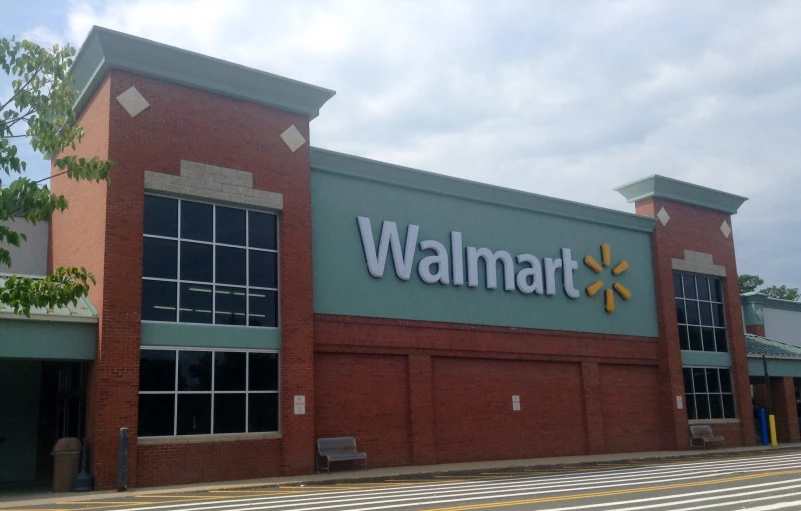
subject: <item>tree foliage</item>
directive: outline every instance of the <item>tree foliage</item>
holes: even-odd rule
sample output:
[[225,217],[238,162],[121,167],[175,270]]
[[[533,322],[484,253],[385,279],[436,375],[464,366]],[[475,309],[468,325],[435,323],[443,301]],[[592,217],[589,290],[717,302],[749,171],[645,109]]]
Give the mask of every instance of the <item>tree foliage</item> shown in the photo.
[[[0,69],[12,78],[12,89],[9,98],[0,97],[0,221],[5,222],[0,227],[0,269],[11,266],[11,256],[7,245],[19,246],[26,240],[25,235],[14,230],[12,221],[21,217],[33,224],[50,219],[54,212],[66,210],[68,203],[64,197],[54,194],[44,185],[25,177],[26,163],[20,157],[16,142],[27,141],[33,150],[49,157],[56,155],[51,164],[60,171],[52,176],[93,182],[108,181],[111,163],[96,157],[89,159],[62,155],[66,149],[74,149],[84,135],[83,130],[76,122],[74,105],[78,95],[67,72],[76,50],[69,46],[47,49],[27,40],[19,41],[12,39],[0,38]],[[0,289],[0,301],[12,306],[16,313],[29,316],[31,308],[64,306],[87,294],[90,282],[95,283],[93,275],[83,267],[55,268],[52,274],[42,279],[34,279],[11,276]],[[15,179],[3,183],[3,174]]]
[[[773,285],[759,290],[759,292],[769,297],[774,298],[793,301],[798,301],[801,297],[798,288],[789,288],[785,285],[778,286]],[[755,291],[765,283],[759,276],[748,274],[743,274],[738,277],[738,281],[740,293],[747,293]]]

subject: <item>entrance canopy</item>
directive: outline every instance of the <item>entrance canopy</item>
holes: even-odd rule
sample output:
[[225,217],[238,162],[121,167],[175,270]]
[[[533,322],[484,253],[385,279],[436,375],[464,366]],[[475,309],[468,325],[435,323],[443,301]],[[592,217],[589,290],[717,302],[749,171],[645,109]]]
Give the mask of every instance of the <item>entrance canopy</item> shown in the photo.
[[749,371],[749,377],[765,377],[763,355],[767,363],[768,375],[772,377],[788,377],[801,378],[801,348],[792,345],[751,334],[745,334]]
[[[97,336],[97,312],[87,298],[80,298],[76,304],[51,309],[43,308],[30,309],[30,318],[14,314],[13,308],[0,301],[0,358],[32,359],[43,360],[77,360],[88,361],[94,359]],[[0,287],[4,284],[8,276],[0,273]]]

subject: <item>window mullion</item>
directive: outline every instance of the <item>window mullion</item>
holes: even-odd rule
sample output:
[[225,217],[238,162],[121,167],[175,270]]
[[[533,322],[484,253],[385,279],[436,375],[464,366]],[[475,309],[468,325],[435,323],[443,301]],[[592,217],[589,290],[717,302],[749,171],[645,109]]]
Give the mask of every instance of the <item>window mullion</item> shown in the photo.
[[216,362],[216,351],[212,351],[211,368],[211,404],[210,415],[211,413],[210,422],[210,431],[213,435],[215,431],[214,426],[214,422],[215,390],[215,384]]
[[250,362],[249,358],[251,353],[247,352],[246,355],[245,391],[245,433],[249,432],[249,370]]
[[173,435],[177,437],[177,427],[178,405],[178,378],[179,374],[178,370],[179,362],[180,350],[175,350],[175,377],[174,390],[175,394],[174,401],[174,431]]

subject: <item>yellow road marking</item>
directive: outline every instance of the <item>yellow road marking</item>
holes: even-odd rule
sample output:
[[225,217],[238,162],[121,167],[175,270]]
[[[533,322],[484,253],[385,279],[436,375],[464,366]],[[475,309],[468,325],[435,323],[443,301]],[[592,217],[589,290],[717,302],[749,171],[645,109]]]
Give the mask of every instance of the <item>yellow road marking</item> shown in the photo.
[[[177,499],[200,500],[210,499],[214,500],[229,499],[235,497],[219,496],[197,496],[175,495],[149,495],[146,494],[142,495],[136,495],[135,498],[160,498]],[[137,504],[141,504],[143,502],[137,502]]]
[[[115,501],[57,501],[55,505],[58,505],[89,504],[87,505],[103,504],[102,506],[98,506],[95,508],[101,508],[121,506],[129,505],[135,502],[121,502],[121,500],[117,500]],[[159,502],[145,502],[137,501],[136,504],[155,504]]]
[[683,483],[618,490],[548,497],[512,501],[498,502],[428,509],[427,511],[465,511],[478,509],[493,508],[551,502],[621,495],[699,486],[740,481],[782,475],[799,474],[801,470],[786,470],[753,474],[713,480]]

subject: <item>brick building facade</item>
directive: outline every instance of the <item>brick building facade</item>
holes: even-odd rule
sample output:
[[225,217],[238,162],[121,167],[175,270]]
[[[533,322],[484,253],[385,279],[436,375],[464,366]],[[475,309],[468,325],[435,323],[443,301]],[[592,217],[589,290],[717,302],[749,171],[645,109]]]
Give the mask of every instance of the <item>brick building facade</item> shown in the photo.
[[98,313],[97,347],[88,374],[86,437],[92,451],[91,466],[99,490],[116,485],[118,428],[130,428],[128,483],[130,487],[313,473],[316,437],[354,435],[374,467],[689,448],[688,424],[710,424],[733,446],[755,443],[744,332],[730,219],[745,198],[654,175],[618,189],[636,207],[635,215],[464,181],[312,148],[310,122],[334,92],[96,27],[79,53],[72,71],[80,88],[79,121],[88,133],[75,153],[116,161],[109,185],[53,180],[53,190],[68,197],[70,209],[52,219],[49,266],[86,265],[98,278],[89,296]]

